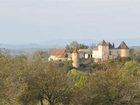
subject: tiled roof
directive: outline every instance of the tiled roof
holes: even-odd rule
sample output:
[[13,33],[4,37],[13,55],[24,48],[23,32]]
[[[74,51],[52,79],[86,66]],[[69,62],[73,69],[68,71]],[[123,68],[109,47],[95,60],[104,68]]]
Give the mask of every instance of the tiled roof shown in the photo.
[[123,42],[119,45],[118,49],[130,49],[128,47],[124,41],[121,41]]
[[56,48],[58,49],[54,49],[51,54],[53,56],[59,57],[63,57],[66,51],[66,49],[64,48]]

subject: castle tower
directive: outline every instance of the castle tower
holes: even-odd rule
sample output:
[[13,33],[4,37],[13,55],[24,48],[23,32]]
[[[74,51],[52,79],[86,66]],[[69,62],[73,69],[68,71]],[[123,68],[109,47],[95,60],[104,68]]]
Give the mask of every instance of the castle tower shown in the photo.
[[100,55],[101,60],[104,61],[108,59],[109,53],[109,47],[108,43],[104,40],[102,42],[98,44],[98,48]]
[[79,55],[77,51],[78,50],[74,50],[72,54],[72,58],[73,64],[72,62],[73,67],[78,68],[79,66]]
[[119,50],[120,57],[129,57],[129,49],[125,42],[123,40],[122,42],[118,48]]

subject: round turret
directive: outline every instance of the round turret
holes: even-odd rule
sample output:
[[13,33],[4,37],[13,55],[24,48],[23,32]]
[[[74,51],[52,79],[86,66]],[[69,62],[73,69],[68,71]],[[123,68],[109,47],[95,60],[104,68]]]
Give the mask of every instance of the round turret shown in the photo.
[[129,49],[120,49],[120,56],[123,57],[129,57]]
[[78,50],[74,50],[72,54],[72,58],[73,64],[72,62],[73,67],[78,68],[79,66],[79,55],[77,51]]
[[129,57],[129,49],[125,42],[123,40],[122,42],[118,48],[119,49],[120,57]]

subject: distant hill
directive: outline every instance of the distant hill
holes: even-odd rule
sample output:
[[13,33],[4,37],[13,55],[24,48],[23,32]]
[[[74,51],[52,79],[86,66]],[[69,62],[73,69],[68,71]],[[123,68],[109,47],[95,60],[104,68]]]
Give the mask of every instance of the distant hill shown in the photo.
[[0,52],[4,54],[8,54],[13,56],[18,55],[24,55],[31,56],[35,51],[39,50],[48,51],[46,52],[50,51],[50,49],[40,48],[31,48],[17,49],[10,49],[4,48],[0,48]]
[[1,43],[0,46],[0,51],[5,54],[8,53],[6,54],[15,55],[21,55],[21,54],[29,56],[33,54],[35,51],[40,50],[49,51],[53,48],[57,48],[64,47],[66,46],[60,44],[60,45],[55,43],[49,42],[51,43],[48,42],[43,45],[35,44],[32,43],[30,44],[22,44],[24,45],[18,44],[5,44]]
[[129,48],[133,48],[136,52],[140,52],[140,46],[133,46]]
[[31,43],[32,44],[5,44],[1,43],[0,46],[0,48],[13,49],[21,49],[34,48],[46,48],[44,49],[49,48],[54,48],[65,47],[65,44],[60,44],[52,42],[48,42],[44,44],[43,45]]
[[[66,44],[69,44],[67,43],[66,42],[62,44],[58,44],[58,41],[53,41],[53,44],[50,40],[50,42],[47,42],[43,45],[36,44],[32,43],[30,44],[20,45],[6,44],[2,44],[1,42],[0,46],[0,50],[5,53],[5,49],[6,51],[6,52],[12,55],[17,55],[21,54],[30,55],[34,52],[41,49],[42,50],[48,51],[49,50],[53,48],[60,48],[65,47]],[[133,46],[129,48],[133,48],[135,51],[140,52],[140,46]],[[96,44],[91,44],[94,45]]]
[[0,44],[0,48],[13,49],[17,49],[30,48],[43,48],[45,47],[37,44],[29,44],[21,45],[7,44]]

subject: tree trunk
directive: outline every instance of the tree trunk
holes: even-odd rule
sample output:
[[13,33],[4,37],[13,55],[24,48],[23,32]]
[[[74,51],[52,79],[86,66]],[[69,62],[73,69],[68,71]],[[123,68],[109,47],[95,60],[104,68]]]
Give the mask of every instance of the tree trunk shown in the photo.
[[40,103],[42,105],[43,105],[43,100],[41,98]]
[[49,105],[56,105],[51,101],[49,101]]

